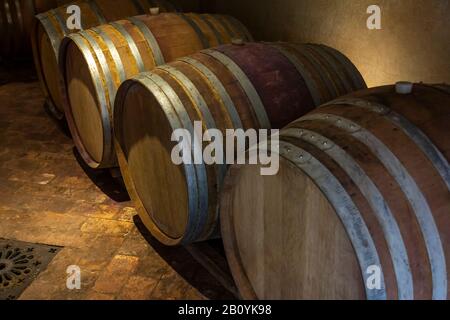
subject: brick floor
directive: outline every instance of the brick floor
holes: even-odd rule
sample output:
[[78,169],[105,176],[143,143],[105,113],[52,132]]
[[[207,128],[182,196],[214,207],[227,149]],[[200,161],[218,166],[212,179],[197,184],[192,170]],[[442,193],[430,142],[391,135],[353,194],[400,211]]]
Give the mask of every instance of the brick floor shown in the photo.
[[[121,185],[104,172],[93,172],[82,168],[76,158],[72,141],[44,111],[44,100],[37,83],[29,71],[21,69],[16,75],[0,70],[0,167],[0,238],[55,245],[64,247],[48,267],[19,298],[24,299],[211,299],[231,298],[230,294],[182,248],[166,248],[148,240],[150,235],[140,233],[135,225],[139,222],[131,202],[127,201]],[[77,265],[81,268],[82,290],[70,290],[66,288],[67,266]],[[5,79],[12,82],[4,84]]]

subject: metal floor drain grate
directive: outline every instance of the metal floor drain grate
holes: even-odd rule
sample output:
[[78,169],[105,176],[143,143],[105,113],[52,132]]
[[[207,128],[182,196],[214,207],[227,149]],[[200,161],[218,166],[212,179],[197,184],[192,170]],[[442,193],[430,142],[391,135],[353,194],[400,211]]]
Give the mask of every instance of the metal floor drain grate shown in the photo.
[[24,290],[36,279],[37,275],[47,268],[48,265],[57,253],[60,251],[61,247],[27,243],[18,241],[0,239],[0,300],[16,300]]

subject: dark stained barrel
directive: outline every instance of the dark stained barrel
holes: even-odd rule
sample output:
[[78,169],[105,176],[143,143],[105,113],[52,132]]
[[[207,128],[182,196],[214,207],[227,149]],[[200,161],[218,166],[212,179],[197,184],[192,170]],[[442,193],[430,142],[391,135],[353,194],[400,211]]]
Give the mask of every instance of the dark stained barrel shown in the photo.
[[[244,165],[231,167],[225,180],[220,205],[222,234],[229,263],[241,295],[247,299],[448,299],[448,267],[450,263],[450,107],[450,87],[416,84],[411,88],[409,83],[360,91],[328,103],[288,125],[281,131],[279,140],[280,170],[276,176],[260,176],[258,166]],[[379,287],[375,286],[371,278],[379,270]]]
[[146,226],[158,240],[168,245],[186,244],[217,236],[218,217],[217,198],[226,168],[222,165],[176,165],[172,162],[171,153],[176,143],[170,140],[174,129],[183,128],[192,133],[194,121],[202,121],[204,129],[219,129],[223,134],[228,129],[260,129],[281,128],[300,116],[312,110],[317,106],[334,98],[365,87],[363,79],[352,63],[338,51],[322,45],[298,45],[286,43],[242,43],[238,41],[231,45],[227,45],[201,52],[157,68],[153,72],[145,73],[125,82],[118,91],[114,112],[115,136],[117,140],[116,149],[121,169],[128,189]]
[[65,94],[62,98],[65,105],[66,116],[75,144],[86,163],[93,168],[112,168],[118,166],[113,143],[111,119],[116,91],[122,82],[141,72],[148,71],[159,65],[213,46],[231,42],[233,38],[251,40],[250,34],[242,24],[232,17],[219,15],[162,13],[157,15],[139,16],[89,29],[70,36],[63,40],[60,50],[60,62],[63,81],[62,90]]

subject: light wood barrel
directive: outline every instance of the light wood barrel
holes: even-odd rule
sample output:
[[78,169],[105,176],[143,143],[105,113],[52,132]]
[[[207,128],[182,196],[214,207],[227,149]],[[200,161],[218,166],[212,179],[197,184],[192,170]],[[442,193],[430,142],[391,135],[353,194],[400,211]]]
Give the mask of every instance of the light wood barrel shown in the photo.
[[245,27],[232,17],[206,14],[180,14],[169,13],[153,16],[141,16],[87,30],[70,36],[63,41],[60,51],[60,61],[65,87],[65,95],[62,100],[66,106],[66,118],[76,145],[86,163],[93,168],[110,168],[118,166],[113,144],[111,119],[116,91],[122,82],[141,72],[152,70],[157,66],[204,49],[224,43],[229,43],[235,38],[250,40],[251,37]]
[[31,56],[31,51],[30,38],[34,17],[37,14],[54,8],[63,3],[65,1],[49,0],[0,0],[0,56],[6,59],[13,58],[23,58]]
[[[249,299],[448,299],[448,268],[450,264],[450,88],[415,84],[411,93],[401,94],[392,85],[363,91],[341,98],[319,108],[289,125],[281,131],[279,140],[280,170],[276,176],[260,176],[259,166],[232,166],[225,181],[220,205],[222,234],[230,266],[242,296]],[[378,273],[380,281],[377,287],[376,279]]]
[[170,140],[174,129],[183,128],[192,132],[194,121],[201,121],[204,129],[218,129],[225,134],[226,129],[280,128],[319,105],[336,97],[366,87],[362,77],[350,61],[336,50],[320,45],[299,45],[284,43],[247,43],[222,46],[201,52],[157,68],[152,73],[144,73],[122,85],[116,98],[114,118],[116,136],[118,144],[116,148],[120,166],[129,192],[145,225],[157,239],[168,245],[186,244],[217,236],[218,218],[217,197],[226,169],[223,165],[176,165],[172,162],[171,152],[177,143]]
[[77,5],[81,11],[81,27],[84,29],[92,28],[108,22],[116,21],[124,18],[149,13],[151,8],[158,7],[161,12],[174,11],[178,10],[171,2],[164,0],[152,1],[142,0],[79,0],[41,14],[36,17],[31,38],[35,65],[40,81],[42,89],[47,99],[47,103],[54,115],[58,118],[63,118],[64,110],[61,94],[61,80],[58,66],[59,50],[62,39],[68,35],[81,30],[70,30],[67,26],[67,20],[69,16],[66,9],[71,5]]

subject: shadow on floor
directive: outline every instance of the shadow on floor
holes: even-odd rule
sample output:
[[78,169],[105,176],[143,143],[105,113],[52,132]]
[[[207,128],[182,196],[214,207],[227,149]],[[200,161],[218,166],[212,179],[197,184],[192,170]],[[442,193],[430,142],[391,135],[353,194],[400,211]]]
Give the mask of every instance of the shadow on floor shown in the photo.
[[235,300],[236,298],[233,294],[224,287],[212,276],[208,270],[203,267],[200,263],[196,261],[186,248],[182,247],[168,247],[162,244],[152,236],[143,223],[139,216],[134,216],[134,222],[138,230],[151,247],[182,277],[192,286],[208,299],[217,300]]
[[46,101],[42,107],[46,113],[53,122],[66,137],[72,140],[72,136],[67,122],[64,117],[62,119],[58,119],[50,109],[50,108],[47,102]]
[[[34,65],[32,59],[23,59],[25,60],[5,61],[0,60],[0,85],[4,85],[9,83],[18,82],[28,83],[37,81],[37,76],[34,70]],[[32,70],[32,72],[29,71]]]
[[128,194],[123,181],[121,177],[117,178],[112,176],[110,170],[106,169],[93,169],[88,166],[84,161],[79,153],[75,147],[73,149],[73,153],[78,163],[85,173],[94,184],[106,195],[111,199],[116,202],[122,203],[130,201],[130,198]]

